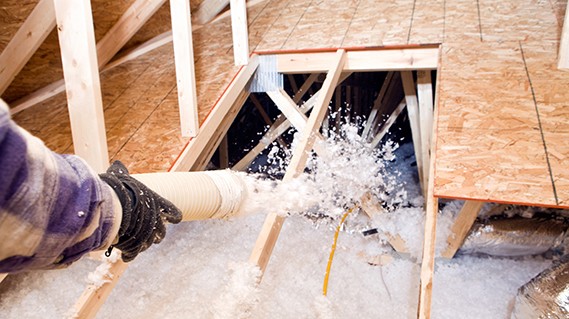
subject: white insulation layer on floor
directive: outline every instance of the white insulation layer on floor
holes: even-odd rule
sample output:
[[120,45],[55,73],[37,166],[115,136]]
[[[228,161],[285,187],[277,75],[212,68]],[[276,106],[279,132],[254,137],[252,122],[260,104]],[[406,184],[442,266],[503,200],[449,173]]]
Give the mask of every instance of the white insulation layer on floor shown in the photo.
[[[372,220],[361,212],[350,215],[340,235],[331,271],[327,298],[322,297],[322,285],[335,229],[343,209],[341,205],[327,205],[309,200],[310,210],[319,205],[319,214],[329,215],[316,219],[314,213],[309,218],[293,213],[286,221],[261,284],[255,285],[260,273],[256,268],[246,263],[268,210],[276,208],[269,198],[294,206],[299,192],[317,192],[309,186],[297,191],[277,191],[269,196],[253,193],[252,203],[258,213],[236,219],[190,222],[169,226],[165,240],[142,254],[131,264],[98,314],[98,318],[404,318],[416,318],[419,284],[420,256],[423,234],[422,200],[413,171],[412,146],[408,144],[400,148],[396,156],[401,160],[385,165],[396,178],[379,180],[371,175],[369,181],[385,184],[382,189],[389,189],[390,212]],[[435,271],[432,319],[509,318],[513,300],[519,287],[552,264],[541,257],[505,258],[459,256],[452,260],[437,260]],[[85,258],[67,269],[9,276],[0,286],[0,318],[64,318],[86,286],[89,273],[95,271],[99,262]],[[329,183],[315,182],[324,199],[350,201],[364,191],[348,185],[345,192],[333,182],[333,175],[321,174]],[[450,203],[439,215],[437,251],[443,246],[441,238],[445,238],[452,217],[461,205]],[[384,232],[400,235],[407,243],[410,253],[402,256],[394,252],[387,243]],[[349,185],[351,176],[364,179],[361,171],[351,173],[341,175]],[[380,233],[364,237],[360,231],[377,227]],[[341,169],[333,165],[328,165],[339,173]],[[365,158],[356,158],[358,162],[365,163]],[[354,157],[357,153],[343,153]]]

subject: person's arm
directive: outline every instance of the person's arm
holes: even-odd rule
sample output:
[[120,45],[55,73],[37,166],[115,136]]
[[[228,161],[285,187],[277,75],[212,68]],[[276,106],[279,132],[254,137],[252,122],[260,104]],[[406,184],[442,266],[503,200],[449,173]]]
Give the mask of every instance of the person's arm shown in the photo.
[[15,124],[10,118],[7,105],[0,99],[0,273],[36,269],[59,268],[75,261],[89,251],[107,248],[117,236],[121,222],[121,205],[115,192],[79,157],[71,155],[60,155],[51,151],[39,140]]

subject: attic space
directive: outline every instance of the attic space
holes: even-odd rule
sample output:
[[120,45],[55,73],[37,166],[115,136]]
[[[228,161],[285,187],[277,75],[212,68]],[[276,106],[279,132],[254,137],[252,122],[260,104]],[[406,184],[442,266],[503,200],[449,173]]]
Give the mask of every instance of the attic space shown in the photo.
[[[82,258],[65,269],[0,274],[0,318],[176,318],[252,319],[269,318],[524,319],[569,317],[569,169],[569,32],[567,0],[351,0],[25,0],[0,1],[0,132],[7,125],[57,162],[76,159],[93,175],[105,172],[114,160],[122,161],[132,177],[181,209],[183,222],[166,226],[166,236],[126,264],[117,248],[108,256],[85,249]],[[0,209],[0,256],[9,256],[19,244],[38,237],[34,222],[15,228],[3,205]],[[118,236],[102,230],[103,211],[89,206],[57,216],[83,218],[111,244]],[[0,136],[0,157],[8,163],[37,157],[37,153],[10,157]],[[21,169],[0,168],[0,177],[22,173]],[[37,196],[36,187],[25,182],[22,193]],[[72,231],[63,218],[53,221],[64,229],[62,237]],[[26,253],[15,258],[37,258],[51,252]],[[118,204],[103,212],[118,219]],[[32,204],[40,217],[51,212]],[[106,180],[91,179],[107,190]],[[163,229],[150,224],[153,233]]]

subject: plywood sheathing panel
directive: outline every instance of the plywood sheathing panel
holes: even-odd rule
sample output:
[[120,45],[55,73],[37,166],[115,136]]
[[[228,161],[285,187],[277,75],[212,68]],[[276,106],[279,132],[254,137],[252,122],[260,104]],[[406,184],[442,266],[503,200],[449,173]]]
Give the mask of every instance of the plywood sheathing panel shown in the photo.
[[294,29],[283,45],[283,49],[302,49],[314,47],[314,40],[318,39],[318,47],[325,47],[334,48],[343,46],[344,37],[360,1],[356,0],[331,0],[327,1],[312,1]]
[[278,50],[283,48],[283,46],[299,21],[305,13],[311,2],[304,0],[282,0],[284,1],[277,1],[283,4],[280,8],[278,17],[270,27],[264,34],[259,44],[257,45],[256,50]]
[[469,0],[447,0],[444,5],[445,7],[444,35],[443,43],[475,43],[481,41],[481,28],[478,10],[477,1]]
[[507,0],[503,1],[483,0],[478,0],[480,8],[480,17],[482,28],[482,37],[484,41],[558,41],[561,29],[560,29],[552,7],[549,1],[521,0]]
[[407,43],[413,10],[413,0],[390,0],[386,1],[372,0],[361,0],[353,17],[351,23],[343,41],[343,45],[347,47],[354,46],[374,46],[404,44]]
[[551,167],[551,171],[559,206],[569,206],[569,169],[567,165],[569,158],[569,90],[569,72],[557,70],[557,46],[553,43],[530,43],[522,45],[529,75],[535,94],[535,100],[539,113],[543,134],[543,138],[547,149],[548,159]]
[[443,33],[445,25],[445,0],[416,0],[411,23],[411,29],[409,33],[409,38],[407,43],[411,44],[424,43],[442,43],[443,39]]
[[517,203],[530,203],[542,205],[557,205],[552,181],[549,176],[549,167],[542,140],[539,122],[520,44],[513,42],[498,43],[474,42],[467,46],[444,44],[440,75],[440,100],[442,104],[439,110],[435,195],[443,197],[468,198],[489,201],[503,201]]

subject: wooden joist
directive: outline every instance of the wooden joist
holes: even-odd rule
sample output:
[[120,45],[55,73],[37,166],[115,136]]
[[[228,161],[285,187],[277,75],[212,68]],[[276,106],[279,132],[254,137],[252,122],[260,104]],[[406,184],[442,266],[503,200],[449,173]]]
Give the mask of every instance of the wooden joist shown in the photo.
[[233,48],[235,65],[245,65],[248,63],[249,55],[249,39],[248,32],[247,15],[246,0],[230,0],[232,33],[233,43]]
[[[386,50],[382,49],[375,50],[347,51],[347,58],[344,71],[349,72],[385,71],[418,70],[433,70],[437,68],[439,57],[439,49],[435,47],[431,48],[417,48],[395,49]],[[302,53],[277,54],[277,71],[283,73],[321,73],[326,72],[328,67],[333,61],[335,56],[334,52]]]
[[[336,53],[320,92],[317,99],[315,106],[309,118],[300,140],[295,149],[290,163],[283,179],[283,183],[289,181],[297,176],[304,170],[308,155],[314,144],[315,140],[315,134],[320,127],[332,95],[339,79],[346,60],[346,54],[344,50],[340,49]],[[268,215],[250,257],[250,262],[258,266],[264,272],[266,268],[271,254],[283,224],[285,218],[271,211]]]
[[[238,74],[213,109],[200,128],[201,131],[199,135],[191,140],[182,153],[179,160],[173,166],[173,171],[190,171],[193,167],[202,151],[210,141],[222,123],[231,109],[239,95],[242,93],[259,63],[258,55],[253,55],[250,60],[248,65],[241,68]],[[232,123],[226,123],[227,129]]]
[[55,0],[54,2],[62,61],[73,141],[75,153],[83,158],[98,172],[103,172],[107,169],[109,162],[103,114],[103,109],[96,50],[91,7],[89,0]]
[[114,263],[112,263],[108,272],[108,277],[110,281],[99,287],[91,284],[86,288],[71,310],[72,315],[71,318],[89,319],[94,318],[101,307],[106,300],[124,272],[127,268],[128,264],[118,260]]
[[450,259],[453,257],[463,243],[485,202],[468,200],[464,204],[453,223],[451,227],[451,232],[447,240],[447,247],[441,256]]
[[181,128],[181,135],[187,137],[193,137],[197,136],[199,129],[199,123],[194,60],[192,30],[190,15],[190,5],[188,0],[170,0],[174,54],[176,71],[178,100]]
[[[374,218],[379,215],[385,213],[385,211],[382,207],[379,201],[375,198],[369,193],[366,193],[361,199],[360,204],[362,209],[370,218]],[[409,250],[405,241],[399,234],[385,233],[386,236],[389,243],[393,248],[396,252],[404,254],[408,254]]]
[[411,130],[415,155],[421,187],[423,194],[426,194],[427,188],[425,187],[426,183],[426,176],[424,176],[424,169],[423,167],[424,163],[422,158],[421,133],[421,126],[418,103],[412,71],[401,71],[401,76],[404,90],[407,109]]
[[22,25],[4,49],[0,55],[0,95],[3,94],[10,84],[50,33],[55,26],[56,22],[53,0],[40,0]]

